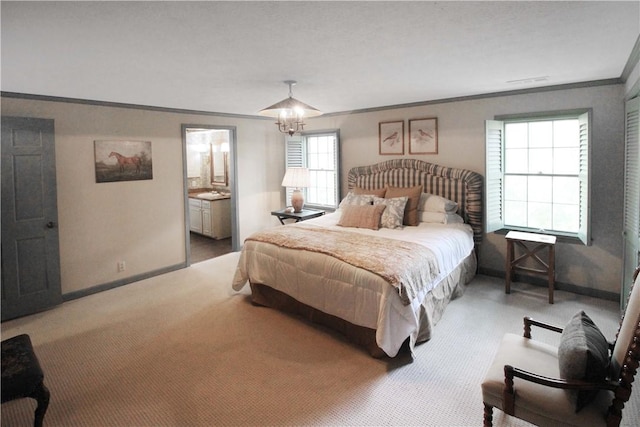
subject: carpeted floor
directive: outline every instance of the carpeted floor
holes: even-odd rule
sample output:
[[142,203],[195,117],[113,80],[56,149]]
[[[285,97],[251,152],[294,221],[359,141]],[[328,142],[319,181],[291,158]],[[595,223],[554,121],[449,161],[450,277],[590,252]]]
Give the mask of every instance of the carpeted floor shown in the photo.
[[[407,356],[392,361],[374,359],[338,335],[294,317],[266,308],[250,305],[247,289],[236,295],[230,285],[238,254],[232,253],[184,269],[69,302],[51,310],[2,324],[2,339],[22,333],[29,333],[46,375],[45,381],[52,395],[44,426],[169,426],[258,425],[365,425],[482,426],[482,407],[480,383],[504,332],[521,333],[523,315],[531,315],[562,326],[578,309],[584,309],[610,339],[618,326],[618,304],[556,291],[556,304],[548,305],[545,289],[518,283],[513,285],[511,295],[504,295],[503,281],[478,275],[462,298],[452,301],[437,326],[432,340],[416,347],[416,358],[411,364]],[[28,399],[2,404],[2,426],[32,426],[34,404]],[[624,426],[638,425],[640,418],[638,386],[625,410]],[[529,425],[495,411],[494,426],[525,426]],[[553,342],[554,337],[542,332],[535,337]]]

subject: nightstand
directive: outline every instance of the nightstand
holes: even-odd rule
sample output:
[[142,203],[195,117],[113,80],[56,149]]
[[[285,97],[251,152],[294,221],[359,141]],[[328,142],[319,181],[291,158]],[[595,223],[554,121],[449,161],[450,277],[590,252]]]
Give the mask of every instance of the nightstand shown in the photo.
[[292,212],[287,212],[285,208],[281,210],[273,211],[270,214],[276,216],[283,225],[285,224],[284,219],[293,219],[297,222],[319,217],[325,214],[325,211],[313,209],[302,209],[302,211],[298,213]]

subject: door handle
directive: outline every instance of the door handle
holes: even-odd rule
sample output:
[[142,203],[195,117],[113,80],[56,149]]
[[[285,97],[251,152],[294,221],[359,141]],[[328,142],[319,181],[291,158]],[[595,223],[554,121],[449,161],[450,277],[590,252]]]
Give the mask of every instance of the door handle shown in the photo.
[[46,225],[47,228],[51,228],[50,229],[55,227],[56,225],[53,221],[49,221]]

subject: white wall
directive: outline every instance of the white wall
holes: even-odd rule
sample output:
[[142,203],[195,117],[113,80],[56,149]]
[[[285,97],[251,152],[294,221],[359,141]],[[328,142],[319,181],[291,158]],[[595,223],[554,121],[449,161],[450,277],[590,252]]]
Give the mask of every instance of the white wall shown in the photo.
[[[352,167],[374,163],[402,156],[379,156],[378,151],[378,122],[392,120],[405,120],[405,153],[408,153],[406,133],[409,119],[432,117],[438,117],[439,151],[437,155],[404,155],[443,165],[470,169],[485,176],[485,120],[506,114],[586,108],[593,108],[592,183],[592,247],[575,244],[558,244],[556,250],[557,281],[613,293],[619,293],[621,265],[622,232],[624,117],[624,84],[597,87],[562,90],[443,103],[400,109],[321,117],[309,120],[307,130],[340,128],[342,154],[343,192],[346,191],[346,172]],[[480,249],[480,268],[485,271],[504,272],[505,246],[504,236],[492,233],[487,235]]]
[[[63,293],[68,293],[185,263],[181,123],[237,126],[237,154],[239,242],[255,231],[277,225],[277,220],[269,212],[284,206],[284,192],[280,184],[284,171],[284,139],[270,120],[183,114],[55,102],[17,99],[2,97],[2,114],[55,119],[62,282]],[[619,293],[621,267],[623,182],[624,108],[625,85],[614,85],[477,99],[371,112],[326,116],[308,120],[307,130],[340,129],[344,189],[349,168],[395,158],[378,154],[378,125],[380,121],[405,120],[405,134],[408,119],[438,117],[439,151],[437,155],[405,155],[410,157],[454,167],[471,169],[484,176],[484,121],[497,115],[582,108],[593,108],[592,183],[592,246],[558,244],[556,262],[558,281],[600,291]],[[152,140],[154,176],[153,181],[95,184],[93,157],[93,140],[118,138]],[[502,235],[488,234],[480,248],[480,270],[497,274],[504,272],[505,241]],[[116,266],[118,259],[127,261],[127,271],[118,274]]]
[[[56,168],[60,242],[62,293],[66,294],[186,263],[182,135],[181,124],[203,124],[237,126],[237,139],[239,242],[253,232],[274,225],[270,212],[281,207],[281,181],[284,168],[283,140],[270,121],[169,113],[131,109],[2,97],[2,115],[49,118],[55,121]],[[94,139],[124,139],[152,141],[153,180],[96,184],[94,165]],[[126,261],[126,271],[119,273],[116,267],[119,260]]]

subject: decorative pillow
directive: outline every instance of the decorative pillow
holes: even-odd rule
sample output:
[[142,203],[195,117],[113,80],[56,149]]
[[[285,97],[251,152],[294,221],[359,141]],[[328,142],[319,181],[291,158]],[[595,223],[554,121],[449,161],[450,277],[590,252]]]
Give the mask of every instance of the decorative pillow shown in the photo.
[[460,215],[453,213],[436,212],[426,211],[418,211],[420,222],[433,223],[451,224],[458,223],[464,223],[463,219]]
[[383,198],[375,197],[373,201],[374,205],[385,205],[386,207],[381,217],[381,227],[393,229],[402,228],[405,208],[408,199],[407,197],[391,198]]
[[354,187],[353,192],[354,194],[361,195],[372,195],[377,197],[384,198],[386,193],[387,189],[386,187],[381,189],[366,189],[359,187]]
[[408,197],[408,201],[405,207],[403,222],[404,225],[415,226],[419,224],[418,212],[417,209],[419,200],[423,190],[423,185],[412,187],[407,187],[403,188],[399,187],[388,187],[384,198]]
[[[609,347],[606,339],[598,328],[584,311],[577,312],[563,330],[558,351],[559,368],[561,378],[571,380],[581,380],[593,382],[603,381],[606,377],[609,366]],[[570,398],[575,401],[576,412],[580,411],[588,403],[595,398],[598,390],[581,391],[567,390]]]
[[340,219],[336,225],[346,227],[366,228],[374,230],[379,230],[381,218],[383,212],[387,207],[383,205],[348,205],[343,208]]
[[418,209],[420,211],[442,212],[447,213],[456,213],[459,205],[455,202],[440,196],[428,193],[421,193]]
[[339,204],[339,208],[343,208],[344,206],[351,205],[372,205],[374,196],[372,195],[358,195],[350,191],[345,197]]

